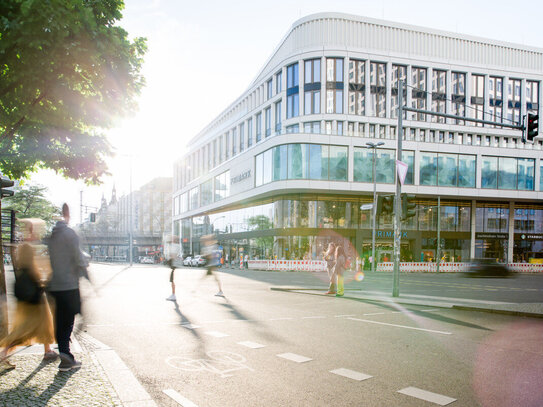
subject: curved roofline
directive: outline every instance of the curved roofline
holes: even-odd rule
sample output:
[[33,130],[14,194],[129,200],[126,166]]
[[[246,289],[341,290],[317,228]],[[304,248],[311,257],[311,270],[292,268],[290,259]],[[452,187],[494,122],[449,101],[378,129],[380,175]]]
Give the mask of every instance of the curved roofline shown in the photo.
[[[329,18],[334,18],[359,21],[379,25],[390,26],[415,31],[437,34],[481,42],[497,45],[511,47],[531,51],[539,52],[543,53],[543,48],[504,41],[501,41],[489,38],[470,35],[427,27],[408,24],[362,16],[352,14],[337,12],[321,12],[308,15],[297,20],[293,24],[287,35],[296,27],[304,23],[314,20]],[[282,43],[284,39],[280,42]]]

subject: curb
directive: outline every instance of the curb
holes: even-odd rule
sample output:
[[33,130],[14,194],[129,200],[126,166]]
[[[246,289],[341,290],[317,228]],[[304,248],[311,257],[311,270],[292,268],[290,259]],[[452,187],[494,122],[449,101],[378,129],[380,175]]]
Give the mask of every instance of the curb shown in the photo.
[[543,314],[523,311],[502,310],[480,307],[473,307],[461,305],[453,305],[452,308],[455,309],[469,311],[474,311],[492,313],[497,314],[517,316],[525,317],[538,318],[543,318]]
[[[398,298],[399,299],[372,297],[359,297],[349,296],[346,289],[345,295],[340,298],[390,303],[410,305],[430,306],[439,308],[492,313],[506,315],[536,318],[543,318],[543,313],[530,312],[526,311],[518,311],[502,309],[490,308],[456,304],[450,303],[445,304],[424,300],[413,300]],[[322,293],[304,292],[305,291],[314,291],[322,288],[294,288],[290,287],[286,288],[276,287],[270,287],[270,291],[277,291],[304,294],[305,295],[312,295],[331,298],[338,298],[336,297]]]
[[86,345],[88,352],[94,354],[98,362],[104,371],[108,379],[124,407],[157,407],[157,405],[131,371],[113,349],[84,332],[79,331],[77,334],[83,341]]

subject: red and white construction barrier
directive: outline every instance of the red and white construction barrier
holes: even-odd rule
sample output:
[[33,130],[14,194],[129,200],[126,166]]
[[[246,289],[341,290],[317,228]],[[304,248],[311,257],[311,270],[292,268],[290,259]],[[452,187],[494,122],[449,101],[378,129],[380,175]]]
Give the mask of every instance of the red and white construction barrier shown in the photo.
[[249,260],[248,265],[249,269],[273,271],[306,271],[315,272],[326,271],[326,261],[310,260]]

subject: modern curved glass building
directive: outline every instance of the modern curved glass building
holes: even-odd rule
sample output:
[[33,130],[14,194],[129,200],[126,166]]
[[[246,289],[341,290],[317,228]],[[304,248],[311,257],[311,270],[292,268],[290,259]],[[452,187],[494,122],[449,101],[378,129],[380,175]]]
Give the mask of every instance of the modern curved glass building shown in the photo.
[[[184,253],[199,253],[200,235],[214,232],[231,260],[243,253],[252,258],[318,259],[330,239],[344,239],[362,258],[371,255],[371,212],[360,207],[373,201],[372,150],[364,148],[367,142],[385,142],[376,152],[378,194],[394,194],[399,79],[407,83],[404,101],[411,107],[504,123],[518,123],[528,111],[540,114],[543,73],[543,49],[513,44],[345,14],[323,13],[303,18],[294,23],[248,89],[192,140],[187,153],[174,164],[173,231],[180,236]],[[416,195],[416,216],[402,225],[401,260],[434,261],[438,242],[447,261],[462,261],[481,257],[512,261],[537,261],[543,248],[543,169],[541,137],[524,145],[521,131],[408,112],[404,119],[403,161],[410,165],[402,191]],[[377,260],[391,259],[393,241],[392,216],[377,217]],[[441,239],[437,242],[438,221]]]

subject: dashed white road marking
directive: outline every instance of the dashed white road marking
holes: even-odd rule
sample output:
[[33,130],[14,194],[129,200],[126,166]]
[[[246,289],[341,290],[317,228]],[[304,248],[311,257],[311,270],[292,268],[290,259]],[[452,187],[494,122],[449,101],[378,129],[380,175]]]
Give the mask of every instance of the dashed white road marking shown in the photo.
[[291,353],[285,353],[283,354],[278,354],[277,356],[285,359],[293,361],[299,363],[301,363],[313,360],[313,359],[303,356]]
[[309,316],[305,317],[302,317],[302,319],[322,319],[327,317],[324,316]]
[[337,318],[346,317],[353,317],[356,315],[352,314],[349,314],[345,315],[338,315],[334,316]]
[[289,317],[281,317],[279,318],[275,318],[269,319],[269,321],[273,321],[286,320],[292,320],[295,318]]
[[244,341],[242,342],[238,342],[239,345],[245,346],[249,348],[256,349],[262,348],[266,346],[255,342],[248,341]]
[[196,404],[182,396],[179,393],[172,389],[167,389],[162,391],[164,393],[176,402],[183,407],[198,407]]
[[369,320],[365,319],[355,318],[348,318],[348,319],[356,321],[365,322],[382,325],[395,327],[409,329],[422,331],[441,334],[447,335],[451,335],[452,333],[450,332],[440,331],[421,328],[407,326],[387,323]]
[[374,377],[373,376],[358,372],[349,369],[343,368],[338,368],[340,369],[331,370],[330,373],[331,373],[349,378],[355,380],[360,381],[368,379],[372,377]]
[[181,324],[181,326],[189,329],[194,329],[202,327],[199,325],[197,325],[189,323],[184,323],[186,324]]
[[443,406],[445,406],[457,400],[456,399],[435,393],[434,393],[413,387],[408,387],[398,391],[400,393],[417,398],[437,404]]
[[383,315],[386,313],[384,312],[380,312],[376,313],[366,313],[361,315],[368,316],[379,315]]
[[217,331],[205,331],[204,333],[211,336],[218,338],[226,337],[230,336],[230,335]]

